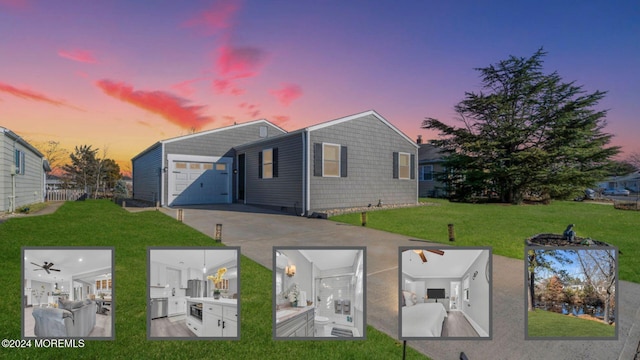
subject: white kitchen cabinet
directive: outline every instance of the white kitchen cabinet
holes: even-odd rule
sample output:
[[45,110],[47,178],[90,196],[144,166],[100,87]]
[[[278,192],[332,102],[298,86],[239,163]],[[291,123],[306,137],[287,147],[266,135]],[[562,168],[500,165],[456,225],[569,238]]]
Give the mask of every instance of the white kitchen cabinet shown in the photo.
[[189,271],[188,269],[183,269],[181,270],[180,271],[180,288],[185,289],[188,287]]
[[208,337],[238,337],[237,324],[237,305],[225,304],[203,303],[203,325],[204,331],[203,336]]
[[168,300],[168,316],[184,315],[186,312],[186,301],[184,298],[180,297],[169,297]]
[[150,271],[150,286],[155,287],[162,287],[166,286],[167,282],[166,265],[156,262],[151,262]]

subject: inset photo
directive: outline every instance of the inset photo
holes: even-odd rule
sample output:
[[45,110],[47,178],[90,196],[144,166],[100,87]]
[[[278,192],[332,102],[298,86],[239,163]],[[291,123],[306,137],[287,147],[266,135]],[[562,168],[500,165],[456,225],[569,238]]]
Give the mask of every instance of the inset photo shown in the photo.
[[22,330],[24,338],[84,338],[114,340],[114,325],[115,301],[113,269],[114,253],[113,248],[90,247],[85,248],[65,247],[34,247],[32,248],[22,248],[23,266],[23,323]]
[[152,339],[185,339],[212,338],[239,339],[239,261],[240,251],[239,247],[205,247],[201,248],[148,248],[148,293],[147,338]]
[[423,247],[417,248],[400,247],[399,252],[400,272],[399,285],[399,319],[400,339],[491,339],[491,248],[469,248],[449,247],[445,248]]
[[526,339],[603,340],[616,340],[618,336],[617,325],[618,321],[617,282],[618,278],[617,249],[613,247],[546,247],[526,247],[525,289],[527,313],[525,319]]
[[274,264],[273,279],[274,292],[273,324],[274,339],[317,339],[344,340],[365,339],[366,321],[366,283],[365,279],[366,269],[366,251],[364,247],[321,248],[317,247],[299,248],[283,248],[274,248],[273,260]]

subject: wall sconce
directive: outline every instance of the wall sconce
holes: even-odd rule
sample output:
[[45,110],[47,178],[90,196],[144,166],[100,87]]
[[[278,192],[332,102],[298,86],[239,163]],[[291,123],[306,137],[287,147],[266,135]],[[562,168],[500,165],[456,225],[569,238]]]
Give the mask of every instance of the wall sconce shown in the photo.
[[475,271],[473,275],[472,280],[476,280],[475,279],[478,274],[478,271]]
[[285,267],[285,274],[290,277],[294,276],[296,272],[296,266],[294,265],[289,265]]

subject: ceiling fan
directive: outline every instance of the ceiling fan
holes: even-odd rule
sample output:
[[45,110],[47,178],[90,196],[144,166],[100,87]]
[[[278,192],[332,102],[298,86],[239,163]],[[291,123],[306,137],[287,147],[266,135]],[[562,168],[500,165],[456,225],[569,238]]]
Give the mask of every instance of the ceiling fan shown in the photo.
[[44,270],[48,273],[46,274],[50,274],[50,271],[55,271],[59,272],[62,270],[52,268],[54,264],[45,261],[44,264],[44,265],[37,264],[33,262],[30,263],[34,265],[35,265],[41,268],[37,269],[33,269],[35,270],[33,271]]
[[[424,251],[427,251],[441,256],[444,255],[444,251],[437,249],[410,249],[414,252],[419,256],[423,263],[426,263],[427,261],[426,254],[425,256]],[[408,250],[404,250],[402,251],[406,251]]]

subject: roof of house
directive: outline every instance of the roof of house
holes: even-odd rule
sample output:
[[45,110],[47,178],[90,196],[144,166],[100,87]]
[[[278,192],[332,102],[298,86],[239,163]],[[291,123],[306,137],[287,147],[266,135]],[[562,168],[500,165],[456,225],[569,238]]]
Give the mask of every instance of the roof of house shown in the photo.
[[44,155],[38,150],[21,137],[12,131],[6,128],[0,126],[0,133],[3,133],[4,135],[26,147],[41,158],[44,158]]
[[270,125],[280,130],[284,133],[287,133],[287,131],[272,123],[265,119],[258,119],[260,120],[255,120],[244,123],[231,125],[205,131],[189,134],[161,140],[153,144],[132,158],[132,161],[138,158],[160,145],[202,136],[224,131],[240,128],[245,126],[263,123]]
[[367,116],[372,115],[386,125],[393,131],[397,133],[416,147],[418,147],[418,145],[406,135],[390,123],[383,117],[374,110],[369,110],[363,112],[332,120],[300,129],[270,137],[267,139],[262,139],[236,146],[236,149],[241,149],[260,143],[274,140],[275,139],[287,137],[306,132],[317,130],[349,121]]
[[443,161],[443,156],[444,154],[441,149],[431,144],[427,143],[420,144],[418,152],[418,163],[428,163],[439,162]]

